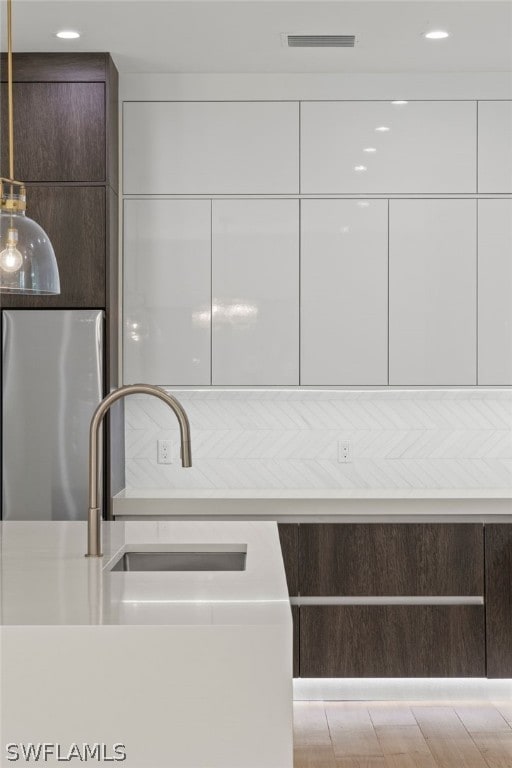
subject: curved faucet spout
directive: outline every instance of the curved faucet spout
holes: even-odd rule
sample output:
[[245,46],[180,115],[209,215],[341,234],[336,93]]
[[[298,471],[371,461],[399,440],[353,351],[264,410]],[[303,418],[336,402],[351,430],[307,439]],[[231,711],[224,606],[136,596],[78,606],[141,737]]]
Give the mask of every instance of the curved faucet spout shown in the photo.
[[176,416],[179,424],[181,441],[181,456],[182,466],[187,468],[192,466],[190,425],[186,412],[179,401],[159,387],[146,384],[135,384],[121,387],[113,391],[102,400],[96,409],[92,417],[90,427],[89,452],[89,499],[88,522],[88,557],[101,557],[101,511],[99,507],[98,493],[99,477],[99,465],[98,458],[100,454],[99,435],[100,427],[106,413],[115,402],[131,394],[143,394],[155,396],[168,405]]

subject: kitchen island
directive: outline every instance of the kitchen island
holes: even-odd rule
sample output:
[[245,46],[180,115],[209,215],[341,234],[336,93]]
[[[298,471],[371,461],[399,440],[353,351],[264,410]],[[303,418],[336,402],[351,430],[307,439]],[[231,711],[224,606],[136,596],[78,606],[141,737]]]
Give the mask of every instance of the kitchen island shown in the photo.
[[[361,679],[403,680],[408,679],[478,680],[483,681],[512,680],[512,495],[509,488],[495,489],[376,489],[267,489],[267,490],[226,489],[194,490],[172,489],[126,489],[114,498],[113,514],[119,520],[195,519],[274,520],[278,522],[294,620],[294,678],[301,678],[294,688],[296,698],[301,698],[305,681],[337,679],[339,687],[317,686],[320,698],[378,697],[374,687],[361,685]],[[390,693],[386,683],[380,695]],[[358,680],[357,686],[342,681]]]
[[[292,768],[292,620],[276,523],[266,522],[152,522],[104,523],[103,558],[85,558],[86,524],[81,522],[8,522],[1,525],[1,619],[2,760],[6,760],[5,744],[59,744],[65,756],[71,745],[103,745],[109,757],[124,746],[128,768]],[[154,572],[111,570],[129,552],[237,552],[245,554],[243,570]],[[62,765],[56,753],[44,765]]]

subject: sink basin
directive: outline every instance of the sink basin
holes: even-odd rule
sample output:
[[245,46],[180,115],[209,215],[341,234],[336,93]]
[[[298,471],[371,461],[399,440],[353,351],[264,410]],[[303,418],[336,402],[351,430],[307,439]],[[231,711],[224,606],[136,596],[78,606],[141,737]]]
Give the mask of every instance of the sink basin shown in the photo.
[[114,572],[118,571],[125,572],[155,571],[159,572],[180,571],[243,571],[246,567],[246,551],[168,551],[164,552],[148,551],[142,552],[130,551],[125,553],[110,570]]

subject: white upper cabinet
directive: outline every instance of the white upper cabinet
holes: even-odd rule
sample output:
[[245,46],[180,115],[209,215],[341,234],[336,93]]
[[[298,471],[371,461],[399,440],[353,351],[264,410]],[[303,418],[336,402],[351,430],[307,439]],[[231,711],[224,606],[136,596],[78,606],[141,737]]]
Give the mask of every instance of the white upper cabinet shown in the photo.
[[389,331],[390,385],[476,385],[476,282],[477,272],[476,249],[476,200],[390,200],[390,267],[389,282],[390,326]]
[[302,200],[301,214],[301,385],[386,385],[388,376],[387,344],[388,296],[388,204],[386,200]]
[[124,383],[146,382],[165,385],[210,385],[211,287],[211,201],[153,200],[134,200],[125,200],[124,217]]
[[123,136],[124,142],[124,194],[292,194],[298,192],[299,163],[299,133],[298,104],[282,102],[127,102],[124,106]]
[[479,280],[478,303],[478,383],[482,385],[512,385],[512,199],[503,200],[479,200],[478,205],[478,276]]
[[212,384],[217,385],[297,385],[299,381],[299,203],[295,200],[213,200],[212,283]]
[[480,101],[478,105],[478,191],[482,193],[512,193],[512,101]]
[[476,192],[476,103],[467,101],[440,102],[412,101],[402,105],[382,102],[304,102],[301,106],[301,193],[467,193]]

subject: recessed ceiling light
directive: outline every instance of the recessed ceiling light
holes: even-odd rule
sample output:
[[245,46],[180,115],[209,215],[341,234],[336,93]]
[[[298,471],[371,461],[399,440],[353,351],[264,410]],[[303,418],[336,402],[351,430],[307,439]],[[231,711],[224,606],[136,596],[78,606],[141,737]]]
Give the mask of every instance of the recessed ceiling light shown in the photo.
[[408,103],[408,101],[404,100],[395,100],[390,103],[393,105],[407,105]]
[[367,167],[363,165],[358,165],[354,167],[354,170],[358,172],[363,172],[367,170]]
[[432,30],[428,32],[424,33],[424,37],[428,39],[436,40],[445,39],[449,37],[451,33],[445,30],[437,29],[439,30]]
[[373,153],[377,151],[375,147],[367,147],[363,149],[364,152],[369,153]]
[[387,126],[377,126],[375,130],[379,132],[386,132],[390,131],[390,128]]
[[56,37],[67,40],[76,39],[80,37],[80,33],[76,31],[72,30],[61,30],[56,33]]

